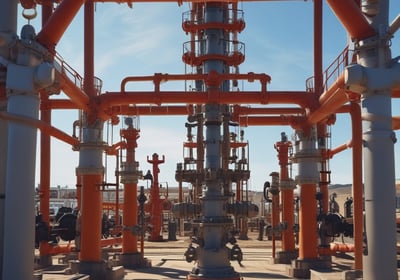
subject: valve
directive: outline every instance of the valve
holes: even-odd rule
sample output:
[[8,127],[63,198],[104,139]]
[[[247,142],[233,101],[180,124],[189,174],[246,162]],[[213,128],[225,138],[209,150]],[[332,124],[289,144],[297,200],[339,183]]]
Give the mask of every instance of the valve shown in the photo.
[[234,261],[237,260],[240,266],[243,259],[243,254],[241,249],[238,244],[234,244],[230,250],[230,260]]
[[196,247],[194,247],[191,243],[185,252],[184,255],[185,257],[187,262],[189,263],[193,261],[197,260],[197,252]]

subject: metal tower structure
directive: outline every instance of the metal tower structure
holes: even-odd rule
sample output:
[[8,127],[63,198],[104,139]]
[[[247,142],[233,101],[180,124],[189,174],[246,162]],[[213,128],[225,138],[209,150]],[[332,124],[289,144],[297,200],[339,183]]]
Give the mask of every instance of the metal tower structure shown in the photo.
[[[256,212],[249,204],[229,204],[227,196],[230,192],[229,176],[224,168],[221,129],[224,119],[236,121],[241,125],[288,125],[296,131],[297,137],[293,159],[298,165],[299,172],[296,181],[300,188],[300,237],[299,256],[292,270],[313,268],[320,260],[316,231],[316,221],[308,218],[316,216],[315,192],[323,179],[318,168],[324,147],[317,144],[327,122],[335,113],[351,113],[352,127],[355,252],[355,268],[364,271],[363,279],[397,279],[396,246],[394,147],[396,139],[393,129],[399,129],[399,117],[393,117],[391,110],[392,98],[400,98],[399,62],[397,58],[392,58],[390,40],[400,28],[400,17],[389,23],[389,0],[326,1],[343,25],[354,45],[354,59],[347,61],[343,58],[337,65],[342,67],[336,81],[332,84],[322,71],[322,0],[314,0],[314,86],[302,91],[267,91],[268,74],[238,74],[237,67],[244,59],[244,45],[237,40],[237,35],[244,27],[242,12],[237,9],[237,1],[178,1],[191,2],[192,10],[184,16],[183,29],[191,35],[191,40],[184,44],[183,61],[197,69],[195,74],[156,74],[151,76],[127,77],[121,81],[121,89],[116,92],[101,92],[101,81],[94,76],[94,1],[75,0],[47,1],[24,0],[20,2],[25,9],[32,9],[40,5],[43,9],[43,25],[39,33],[29,24],[23,26],[21,33],[17,32],[18,0],[2,0],[0,12],[0,130],[2,137],[0,148],[3,156],[0,160],[0,206],[2,279],[31,279],[33,271],[33,253],[27,253],[34,245],[34,183],[37,127],[45,135],[55,137],[69,144],[79,151],[79,163],[76,170],[77,182],[81,187],[79,271],[100,279],[109,276],[111,272],[101,255],[101,219],[102,204],[100,187],[103,183],[103,153],[107,145],[103,139],[103,125],[108,119],[117,120],[119,115],[166,115],[171,114],[195,116],[192,104],[196,104],[196,113],[205,117],[197,122],[205,127],[204,152],[204,175],[201,179],[202,194],[199,198],[200,209],[193,210],[197,244],[189,253],[197,262],[187,279],[241,279],[230,264],[230,259],[240,259],[241,252],[229,234],[232,223],[231,215]],[[67,28],[84,4],[84,73],[83,78],[57,55],[56,46]],[[83,110],[80,122],[81,137],[77,139],[51,126],[51,109]],[[41,142],[41,177],[43,202],[48,196],[50,169],[49,165],[50,151],[48,138],[44,135]],[[196,91],[163,91],[159,85],[165,81],[196,81]],[[230,89],[238,81],[258,81],[260,86],[259,90],[234,92]],[[154,88],[148,92],[127,90],[127,83],[153,81]],[[365,189],[365,221],[366,251],[362,256],[363,217],[362,181]],[[117,3],[150,2],[146,0],[109,0]],[[49,248],[43,243],[40,250],[45,260],[48,256]],[[67,99],[52,99],[52,95],[62,90]],[[48,221],[47,205],[44,201],[43,206],[44,221]],[[245,108],[240,105],[258,104],[262,108]],[[264,108],[268,103],[283,106],[276,108]],[[176,2],[169,0],[160,0],[156,2]],[[364,165],[364,178],[360,169]],[[149,104],[158,105],[155,110]]]

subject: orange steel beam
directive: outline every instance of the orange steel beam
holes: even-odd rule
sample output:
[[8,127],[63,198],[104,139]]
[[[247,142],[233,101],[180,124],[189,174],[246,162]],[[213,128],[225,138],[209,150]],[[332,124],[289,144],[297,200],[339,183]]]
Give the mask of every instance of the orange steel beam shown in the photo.
[[0,112],[0,118],[11,121],[13,121],[27,125],[29,125],[37,128],[41,130],[42,133],[45,133],[58,139],[73,146],[75,146],[79,144],[79,140],[46,123],[42,121],[23,116],[15,115],[4,112]]
[[37,36],[37,41],[43,45],[49,50],[53,50],[59,41],[69,25],[85,1],[86,0],[63,0],[58,6],[50,17],[46,22],[42,29]]
[[374,29],[369,23],[362,13],[360,8],[354,0],[347,1],[327,0],[327,2],[339,20],[343,25],[352,38],[357,39],[362,39],[370,37],[375,35],[377,33]]

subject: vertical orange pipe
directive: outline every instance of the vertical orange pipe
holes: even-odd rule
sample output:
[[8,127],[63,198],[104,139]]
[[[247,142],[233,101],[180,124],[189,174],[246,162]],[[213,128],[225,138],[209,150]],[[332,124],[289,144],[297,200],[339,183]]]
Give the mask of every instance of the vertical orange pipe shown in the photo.
[[294,207],[293,190],[289,187],[283,188],[282,186],[284,182],[289,182],[288,165],[288,151],[291,146],[291,142],[287,141],[280,141],[275,144],[276,151],[277,149],[280,168],[280,180],[282,203],[282,220],[287,223],[287,228],[283,231],[282,236],[282,251],[295,251],[295,241],[293,228],[294,224]]
[[352,163],[353,173],[353,189],[352,187],[354,206],[353,221],[354,233],[355,259],[354,268],[357,270],[362,270],[363,268],[362,258],[363,254],[363,198],[362,167],[363,169],[362,160],[362,124],[360,103],[352,102],[350,104],[350,110],[352,125],[352,153],[353,159]]
[[[132,228],[137,225],[138,210],[137,195],[137,180],[128,180],[129,183],[124,183],[124,200],[123,223],[125,227]],[[139,137],[139,131],[132,126],[128,126],[128,128],[124,130],[121,130],[121,136],[126,139],[126,166],[131,166],[136,171],[135,150],[137,146],[137,140]],[[126,254],[129,253],[138,253],[137,244],[137,236],[129,230],[123,230],[122,249],[122,253]],[[127,180],[124,177],[123,180]]]
[[315,84],[314,89],[316,97],[318,97],[322,94],[323,90],[323,76],[322,71],[323,66],[322,55],[322,14],[323,16],[322,7],[322,0],[314,0],[314,82]]
[[328,213],[329,207],[328,208],[329,202],[329,192],[328,188],[329,180],[328,174],[329,170],[327,170],[327,161],[328,159],[326,143],[327,128],[326,124],[320,123],[322,124],[318,124],[318,130],[317,128],[318,137],[319,141],[323,141],[323,144],[318,147],[321,153],[321,165],[320,182],[319,187],[322,194],[322,212],[324,213]]
[[316,259],[317,257],[317,240],[318,240],[316,224],[317,209],[317,205],[315,197],[316,193],[316,188],[315,184],[302,184],[300,188],[300,201],[299,222],[300,226],[299,239],[299,260]]
[[[40,142],[41,140],[40,159],[40,212],[42,215],[43,221],[48,224],[50,223],[49,211],[50,205],[50,172],[51,166],[50,159],[51,161],[50,152],[50,136],[47,134],[42,132]],[[45,93],[41,95],[41,120],[49,124],[51,123],[51,110],[48,106],[48,95]],[[50,246],[47,241],[41,241],[40,244],[40,256],[45,256],[49,255],[50,251]]]
[[[100,188],[103,182],[103,175],[104,169],[101,162],[101,147],[95,147],[98,149],[96,152],[88,150],[87,146],[82,146],[80,153],[80,172],[82,182],[81,199],[81,241],[80,262],[101,262],[101,227],[102,205],[102,194]],[[85,80],[84,87],[84,91],[90,96],[94,96],[94,53],[93,44],[94,36],[94,5],[93,1],[89,0],[85,2],[84,13],[84,32],[85,36],[84,45],[84,53],[85,57],[84,62],[84,76]],[[98,135],[93,135],[93,133],[88,133],[83,139],[84,142],[102,141]],[[95,130],[101,131],[101,129],[93,128],[93,123],[85,123],[84,126],[88,131]],[[88,114],[89,122],[97,119],[97,116]]]
[[[49,211],[50,207],[50,191],[51,157],[51,146],[50,137],[48,134],[41,132],[40,167],[40,212],[42,216],[43,221],[48,224],[50,223],[50,215]],[[43,93],[40,95],[41,99],[41,121],[42,121],[50,125],[51,123],[51,109],[48,104],[49,100],[47,93]],[[42,26],[44,26],[50,17],[52,13],[53,9],[53,1],[44,1],[42,7]],[[50,254],[50,246],[48,242],[44,241],[40,243],[40,256],[46,256]]]
[[157,165],[164,163],[165,157],[160,161],[158,154],[155,152],[152,156],[152,160],[147,159],[147,161],[153,165],[153,184],[151,188],[151,214],[150,221],[153,227],[151,234],[149,237],[149,241],[162,241],[162,237],[160,234],[161,230],[162,216],[162,205],[159,192],[159,187],[158,174],[160,171]]
[[280,218],[280,209],[279,204],[280,206],[279,185],[279,173],[277,172],[273,172],[269,175],[272,177],[271,181],[271,185],[270,192],[272,195],[272,215],[271,219],[272,227],[272,255],[275,259],[276,244],[275,240],[276,242],[275,230],[279,228]]
[[103,174],[82,174],[82,185],[81,226],[81,249],[79,258],[81,262],[101,262],[101,227],[102,205],[102,199],[100,187],[102,183]]

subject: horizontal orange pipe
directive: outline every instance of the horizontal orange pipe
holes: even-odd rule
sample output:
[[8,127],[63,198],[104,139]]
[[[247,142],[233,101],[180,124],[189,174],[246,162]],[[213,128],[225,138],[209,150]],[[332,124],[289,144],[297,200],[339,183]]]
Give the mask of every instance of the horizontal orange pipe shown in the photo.
[[148,115],[152,116],[159,115],[192,115],[194,112],[194,107],[190,105],[172,106],[130,106],[124,105],[126,106],[118,106],[114,107],[107,112],[110,115],[134,115],[141,116]]
[[242,115],[267,115],[269,114],[274,115],[272,114],[279,115],[301,115],[305,113],[305,111],[303,108],[293,107],[280,108],[276,107],[271,108],[257,107],[250,107],[235,105],[233,109],[233,114]]
[[392,97],[395,98],[400,98],[400,89],[393,89],[392,92]]
[[400,116],[396,116],[392,118],[392,128],[393,130],[397,130],[400,129]]
[[50,255],[65,254],[70,253],[75,250],[75,246],[71,246],[70,244],[66,245],[61,245],[53,246],[49,246],[49,253]]
[[377,33],[369,23],[362,13],[360,8],[354,0],[345,1],[331,0],[327,0],[327,2],[339,20],[343,25],[352,38],[357,39],[362,39],[373,36]]
[[87,112],[89,111],[89,97],[72,81],[66,76],[57,72],[57,76],[59,80],[61,89],[62,89],[65,94],[70,98],[72,102],[76,104],[79,109],[82,109]]
[[352,147],[352,143],[350,141],[349,143],[345,143],[333,149],[328,151],[328,157],[331,158],[338,153],[339,153],[347,149]]
[[207,74],[165,74],[157,73],[152,76],[132,76],[126,77],[122,80],[121,85],[121,92],[126,92],[126,84],[130,82],[139,82],[152,81],[155,87],[159,87],[160,84],[164,82],[171,81],[203,80],[207,85],[214,84],[220,85],[224,80],[246,80],[250,82],[258,81],[264,86],[271,81],[271,77],[269,75],[262,73],[254,73],[240,74],[234,73],[222,74],[215,72],[211,72]]
[[21,123],[35,127],[41,130],[42,133],[45,133],[73,146],[79,144],[79,140],[48,124],[39,120],[33,119],[28,117],[10,114],[5,112],[0,112],[0,118],[3,119],[10,121],[14,121],[20,123]]
[[50,50],[53,50],[59,41],[69,25],[85,1],[86,0],[63,0],[58,6],[50,17],[37,36],[37,41],[42,44]]
[[169,91],[155,92],[148,91],[142,92],[136,91],[134,92],[127,92],[123,93],[119,92],[108,92],[99,96],[100,107],[106,110],[111,107],[116,106],[135,104],[155,104],[160,105],[164,103],[187,104],[192,104],[209,103],[211,99],[214,102],[221,104],[296,104],[302,106],[307,105],[309,98],[305,91],[282,92],[278,91],[270,92],[251,91],[231,92],[218,92],[217,96],[214,95],[210,96],[208,92],[198,92],[194,93],[190,91],[186,92]]
[[296,123],[300,123],[300,122],[305,119],[294,116],[240,116],[239,119],[239,125],[242,126],[257,126],[276,125],[280,126],[291,125],[295,125]]
[[51,109],[79,109],[79,108],[75,103],[70,100],[64,99],[53,99],[48,101],[48,104]]
[[344,73],[341,73],[335,82],[329,87],[327,91],[322,94],[319,99],[319,103],[322,104],[326,102],[330,99],[335,92],[337,92],[337,89],[341,89],[344,88],[345,83],[344,82]]
[[117,245],[122,243],[122,237],[114,237],[116,238],[112,238],[102,239],[101,242],[101,247],[109,247],[107,246]]
[[322,104],[314,111],[309,115],[308,120],[309,123],[314,124],[319,122],[330,115],[330,114],[334,113],[343,105],[348,101],[348,96],[346,95],[346,91],[342,88],[338,88],[335,86],[331,89],[327,91],[330,92],[330,95],[326,97],[324,103],[320,103]]

